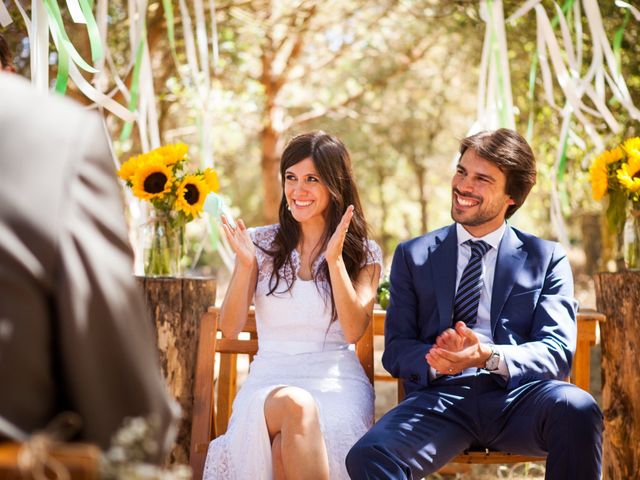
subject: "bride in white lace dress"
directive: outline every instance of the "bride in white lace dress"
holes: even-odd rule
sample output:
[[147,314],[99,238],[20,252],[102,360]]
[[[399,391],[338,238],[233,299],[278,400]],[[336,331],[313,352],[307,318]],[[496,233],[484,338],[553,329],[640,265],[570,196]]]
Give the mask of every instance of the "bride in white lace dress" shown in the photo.
[[235,399],[227,433],[210,443],[204,474],[206,480],[303,479],[349,479],[344,463],[348,450],[372,426],[374,392],[351,346],[364,332],[371,318],[376,288],[381,270],[381,251],[367,236],[367,229],[352,175],[348,152],[339,140],[320,131],[296,136],[285,149],[281,163],[284,193],[280,209],[279,224],[247,230],[241,220],[235,229],[223,218],[223,228],[236,254],[236,265],[221,311],[221,326],[225,336],[235,337],[245,323],[251,299],[255,299],[259,347],[246,380]]

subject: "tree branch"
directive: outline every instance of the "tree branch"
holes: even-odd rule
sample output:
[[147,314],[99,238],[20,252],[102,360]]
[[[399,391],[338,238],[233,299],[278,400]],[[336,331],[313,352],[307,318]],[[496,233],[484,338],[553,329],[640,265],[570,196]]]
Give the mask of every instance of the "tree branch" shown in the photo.
[[[317,5],[313,4],[305,13],[300,28],[297,33],[296,38],[281,71],[275,75],[274,82],[276,91],[279,91],[286,84],[288,75],[298,58],[299,58],[304,46],[306,36],[309,31],[309,27],[312,19],[317,12]],[[286,35],[276,50],[276,55],[279,55],[284,47],[286,40]],[[296,22],[294,18],[292,23]]]
[[406,72],[418,61],[423,58],[426,54],[439,40],[436,35],[436,38],[430,38],[426,44],[419,48],[412,48],[404,54],[404,59],[399,66],[386,76],[368,84],[369,88],[361,88],[360,91],[349,96],[340,103],[320,109],[309,111],[292,118],[287,124],[287,128],[304,124],[351,104],[356,101],[372,88],[383,89],[393,79]]
[[[359,42],[355,40],[350,43],[343,42],[338,50],[332,55],[327,56],[325,59],[320,61],[320,63],[306,66],[303,73],[294,77],[288,79],[294,81],[308,76],[312,68],[317,71],[321,70],[337,61],[339,59],[352,47]],[[365,24],[363,30],[368,32],[369,30],[383,18],[387,16],[397,4],[388,4],[386,8],[376,16],[369,22]],[[344,19],[343,23],[346,24],[361,10],[355,8],[350,11]]]

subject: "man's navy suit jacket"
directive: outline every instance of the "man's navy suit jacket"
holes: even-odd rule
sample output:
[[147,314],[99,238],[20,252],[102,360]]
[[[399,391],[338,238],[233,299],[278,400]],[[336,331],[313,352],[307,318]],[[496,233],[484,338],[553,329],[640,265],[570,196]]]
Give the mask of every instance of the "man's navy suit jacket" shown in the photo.
[[[491,325],[494,342],[501,345],[510,375],[506,388],[511,389],[532,381],[550,379],[564,379],[569,375],[577,338],[576,317],[577,302],[573,299],[573,280],[570,266],[565,253],[559,244],[538,238],[507,225],[498,250],[491,303]],[[396,249],[390,274],[391,298],[385,322],[385,349],[382,361],[384,366],[393,376],[404,379],[406,393],[429,386],[428,365],[424,357],[439,334],[451,326],[457,267],[457,227],[453,224],[400,244]]]

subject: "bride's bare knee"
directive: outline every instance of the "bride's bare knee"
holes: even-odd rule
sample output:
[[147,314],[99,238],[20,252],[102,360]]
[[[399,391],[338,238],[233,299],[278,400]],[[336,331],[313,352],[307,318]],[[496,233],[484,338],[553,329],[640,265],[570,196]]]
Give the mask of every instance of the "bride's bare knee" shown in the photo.
[[314,398],[309,392],[301,388],[295,387],[282,387],[271,392],[265,401],[264,408],[266,422],[272,441],[277,433],[281,431],[285,422],[290,426],[303,429],[308,425],[318,422],[318,409]]

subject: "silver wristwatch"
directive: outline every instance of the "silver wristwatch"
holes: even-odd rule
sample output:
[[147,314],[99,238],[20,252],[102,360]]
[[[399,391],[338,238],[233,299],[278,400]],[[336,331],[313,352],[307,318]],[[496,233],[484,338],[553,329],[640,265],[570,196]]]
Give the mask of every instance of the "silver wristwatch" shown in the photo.
[[484,369],[490,372],[493,372],[498,370],[501,355],[499,351],[491,346],[491,354],[487,360]]

